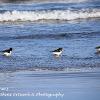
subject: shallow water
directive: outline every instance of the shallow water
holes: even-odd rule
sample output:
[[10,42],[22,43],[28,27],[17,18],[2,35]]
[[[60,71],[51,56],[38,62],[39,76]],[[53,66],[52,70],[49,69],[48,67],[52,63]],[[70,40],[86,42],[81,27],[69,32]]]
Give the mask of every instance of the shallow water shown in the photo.
[[[47,23],[30,23],[30,22],[14,24],[8,23],[1,23],[0,26],[0,50],[11,47],[14,49],[11,57],[6,57],[2,56],[2,53],[0,56],[0,69],[4,71],[5,70],[17,70],[26,69],[45,68],[49,69],[50,68],[56,68],[61,69],[69,67],[99,67],[99,55],[96,55],[95,52],[96,52],[95,47],[99,45],[100,44],[99,42],[100,34],[99,36],[100,26],[99,19],[95,19],[93,20],[85,20],[77,22],[78,21],[70,22],[59,22],[51,23],[53,22]],[[51,51],[59,47],[63,47],[64,50],[62,56],[58,58],[56,58],[52,55]]]

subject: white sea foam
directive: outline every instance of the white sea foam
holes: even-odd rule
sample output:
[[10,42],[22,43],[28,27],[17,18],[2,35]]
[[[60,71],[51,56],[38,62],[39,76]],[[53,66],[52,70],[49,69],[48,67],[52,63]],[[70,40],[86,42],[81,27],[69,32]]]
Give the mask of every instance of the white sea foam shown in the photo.
[[100,9],[82,9],[80,10],[75,10],[77,11],[73,10],[59,10],[43,11],[14,11],[10,12],[8,11],[0,14],[0,20],[1,22],[6,21],[31,21],[46,20],[71,20],[80,19],[95,18],[99,18],[100,16]]
[[28,3],[29,1],[29,3],[33,2],[37,3],[36,2],[38,3],[43,2],[59,2],[72,3],[78,3],[88,1],[90,0],[0,0],[0,3],[3,3],[8,2],[6,3],[11,2],[18,2],[22,3],[20,2],[25,3],[25,2]]

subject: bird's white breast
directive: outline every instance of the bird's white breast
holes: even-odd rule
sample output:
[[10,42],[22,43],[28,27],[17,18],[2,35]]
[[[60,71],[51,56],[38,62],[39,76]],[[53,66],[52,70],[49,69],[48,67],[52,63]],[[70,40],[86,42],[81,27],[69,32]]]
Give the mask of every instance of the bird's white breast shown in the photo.
[[6,52],[4,52],[4,55],[7,56],[11,56],[11,51],[10,53]]
[[53,52],[54,55],[59,55],[57,56],[61,55],[62,51],[58,52]]

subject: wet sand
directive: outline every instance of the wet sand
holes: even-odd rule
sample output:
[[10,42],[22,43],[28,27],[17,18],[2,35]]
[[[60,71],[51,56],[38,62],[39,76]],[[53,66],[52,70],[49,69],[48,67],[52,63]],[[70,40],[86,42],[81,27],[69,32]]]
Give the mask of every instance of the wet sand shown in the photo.
[[[53,71],[24,71],[14,72],[0,73],[0,98],[10,100],[11,98],[14,99],[25,99],[23,100],[29,99],[45,100],[49,99],[54,100],[91,100],[99,100],[100,96],[100,72],[98,71],[90,70],[92,71],[82,72],[69,72],[59,71],[61,72]],[[7,95],[8,93],[8,97]],[[35,95],[32,95],[33,94]]]

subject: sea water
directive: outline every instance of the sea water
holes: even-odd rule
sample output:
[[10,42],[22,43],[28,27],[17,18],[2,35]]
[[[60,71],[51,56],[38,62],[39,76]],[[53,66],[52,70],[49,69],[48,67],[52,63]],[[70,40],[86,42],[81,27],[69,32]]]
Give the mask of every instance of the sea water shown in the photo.
[[[54,0],[54,1],[50,0],[46,1],[29,1],[22,2],[12,2],[4,3],[3,0],[0,6],[0,51],[4,50],[11,47],[13,48],[12,54],[9,58],[2,55],[2,51],[0,54],[0,84],[1,88],[6,87],[10,88],[8,92],[12,92],[19,91],[23,92],[30,91],[37,91],[53,93],[58,92],[64,93],[68,98],[69,100],[78,100],[76,99],[85,100],[99,100],[100,96],[99,97],[100,92],[97,92],[100,90],[99,83],[100,76],[99,72],[100,62],[100,55],[96,53],[95,47],[100,45],[100,0],[68,0],[58,1]],[[60,47],[63,48],[63,52],[60,57],[56,57],[52,55],[52,51]],[[66,100],[66,96],[62,99]],[[72,94],[74,97],[71,97]],[[95,92],[94,94],[93,89]]]

